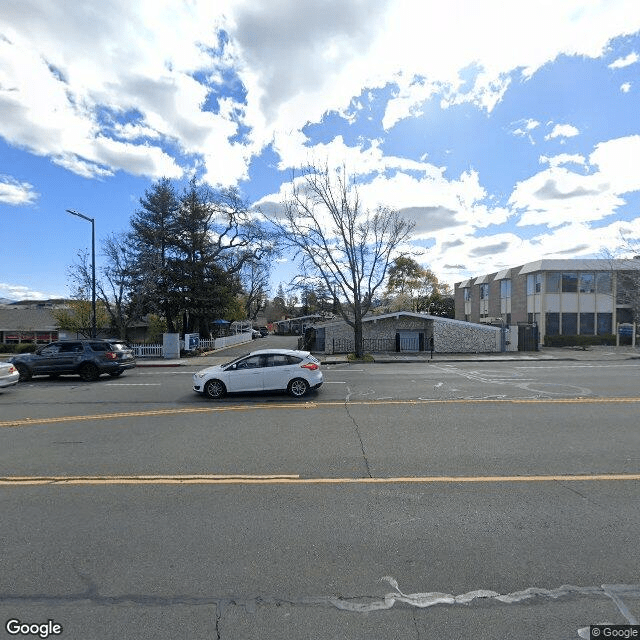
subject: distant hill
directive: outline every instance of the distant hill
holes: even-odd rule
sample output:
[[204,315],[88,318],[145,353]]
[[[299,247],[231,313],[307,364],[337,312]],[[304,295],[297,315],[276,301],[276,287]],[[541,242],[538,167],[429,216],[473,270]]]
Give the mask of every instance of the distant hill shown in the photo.
[[59,298],[55,298],[57,299],[37,300],[28,299],[17,301],[8,301],[7,305],[8,304],[19,306],[44,306],[42,307],[53,306],[63,304],[67,302],[67,299]]
[[9,304],[13,304],[17,301],[6,298],[0,298],[0,304],[9,305]]

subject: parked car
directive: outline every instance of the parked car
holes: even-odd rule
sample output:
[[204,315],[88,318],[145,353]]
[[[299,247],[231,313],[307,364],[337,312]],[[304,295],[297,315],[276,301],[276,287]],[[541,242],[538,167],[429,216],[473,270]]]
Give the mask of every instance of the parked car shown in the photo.
[[294,397],[299,398],[305,396],[310,389],[318,389],[324,383],[319,361],[308,352],[304,351],[275,349],[256,351],[225,364],[204,369],[193,375],[193,390],[213,399],[219,399],[229,392],[240,392],[286,390]]
[[132,351],[124,342],[117,340],[74,340],[54,342],[38,349],[32,354],[24,354],[14,357],[9,360],[18,370],[20,381],[28,381],[32,376],[47,375],[54,377],[65,374],[76,374],[86,381],[93,381],[98,379],[101,374],[108,374],[113,377],[121,375],[125,370],[135,367],[136,361]]
[[3,388],[15,385],[19,382],[19,375],[18,371],[15,366],[11,363],[0,363],[0,388]]
[[263,337],[260,331],[253,329],[252,332],[252,339],[262,338]]
[[269,331],[267,327],[266,326],[262,326],[258,328],[258,330],[262,337],[266,337],[269,333]]

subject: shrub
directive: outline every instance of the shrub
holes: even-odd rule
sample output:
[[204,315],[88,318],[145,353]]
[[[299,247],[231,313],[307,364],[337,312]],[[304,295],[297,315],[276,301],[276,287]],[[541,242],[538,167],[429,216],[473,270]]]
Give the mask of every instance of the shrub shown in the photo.
[[17,354],[28,353],[32,353],[36,351],[37,345],[33,343],[22,343],[18,344],[0,344],[0,352],[5,353]]
[[552,336],[546,335],[544,341],[544,346],[551,347],[580,346],[578,347],[597,346],[616,346],[616,339],[615,335],[609,334],[604,335],[558,335]]

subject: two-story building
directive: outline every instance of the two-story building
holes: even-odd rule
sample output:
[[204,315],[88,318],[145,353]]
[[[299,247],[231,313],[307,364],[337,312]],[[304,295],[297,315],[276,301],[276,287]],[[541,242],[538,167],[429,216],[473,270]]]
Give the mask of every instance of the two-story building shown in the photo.
[[455,319],[478,323],[502,322],[506,325],[536,324],[542,341],[545,335],[610,335],[615,333],[618,323],[639,322],[640,318],[634,318],[632,299],[638,297],[638,284],[640,280],[640,259],[620,260],[598,259],[544,259],[472,278],[455,284]]

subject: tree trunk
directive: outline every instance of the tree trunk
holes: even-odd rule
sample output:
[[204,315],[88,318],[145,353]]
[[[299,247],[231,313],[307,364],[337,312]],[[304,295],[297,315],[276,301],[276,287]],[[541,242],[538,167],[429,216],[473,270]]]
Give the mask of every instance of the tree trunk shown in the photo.
[[357,317],[355,321],[354,332],[354,348],[355,354],[357,358],[362,358],[364,350],[363,347],[363,334],[362,319]]

